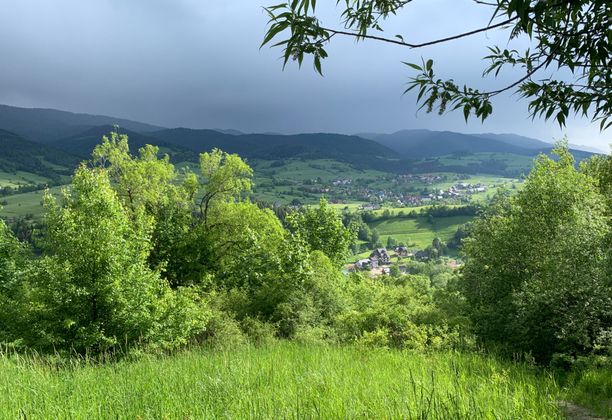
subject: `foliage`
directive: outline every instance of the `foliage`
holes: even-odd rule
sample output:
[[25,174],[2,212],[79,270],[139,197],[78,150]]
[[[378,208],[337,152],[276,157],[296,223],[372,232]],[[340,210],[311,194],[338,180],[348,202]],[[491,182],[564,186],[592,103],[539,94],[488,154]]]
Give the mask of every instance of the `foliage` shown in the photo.
[[193,173],[187,172],[179,183],[179,175],[166,155],[159,159],[159,149],[148,144],[140,149],[136,158],[129,153],[128,139],[126,135],[120,135],[116,132],[111,132],[109,136],[103,136],[101,144],[95,147],[92,154],[92,163],[94,167],[107,169],[113,188],[125,209],[129,212],[132,221],[137,222],[143,218],[147,218],[151,224],[151,250],[148,258],[150,266],[154,269],[161,269],[165,278],[175,287],[186,283],[181,281],[182,269],[177,263],[183,260],[177,257],[182,253],[186,245],[184,238],[188,236],[193,205],[191,202],[198,188],[198,181]]
[[[415,350],[461,348],[466,348],[469,337],[463,321],[457,322],[458,318],[447,317],[437,303],[437,299],[441,298],[430,285],[430,278],[420,275],[405,275],[393,279],[390,283],[383,283],[378,280],[356,277],[348,284],[349,306],[335,320],[339,338],[342,342],[355,342],[368,346],[378,346],[402,348]],[[455,298],[455,305],[460,305],[460,301]],[[448,299],[451,295],[446,295],[443,299]]]
[[609,214],[612,215],[612,155],[605,156],[601,155],[595,155],[590,159],[581,163],[580,167],[582,172],[590,176],[596,180],[601,194],[606,198]]
[[0,340],[5,341],[25,326],[18,322],[20,315],[24,308],[17,304],[20,297],[23,293],[21,283],[28,272],[29,256],[25,247],[21,245],[3,221],[0,219]]
[[60,204],[51,196],[46,197],[47,227],[43,257],[37,261],[29,276],[16,279],[23,292],[16,297],[15,306],[22,309],[13,322],[21,327],[6,339],[41,349],[69,349],[79,352],[98,352],[121,345],[131,346],[137,343],[168,347],[184,344],[205,327],[206,305],[194,305],[189,290],[172,292],[155,271],[148,268],[147,259],[150,248],[150,219],[142,215],[137,223],[133,223],[111,186],[109,177],[105,169],[89,169],[83,166],[76,171],[70,191],[65,191]]
[[356,229],[352,226],[345,227],[342,222],[341,218],[334,209],[330,207],[325,199],[321,199],[318,208],[306,208],[300,211],[290,214],[287,219],[290,230],[304,240],[311,250],[316,250],[321,251],[326,255],[337,265],[343,264],[347,255],[350,245],[354,242],[356,234]]
[[205,223],[207,222],[207,214],[213,200],[220,201],[234,200],[239,197],[242,193],[250,191],[252,186],[251,180],[253,173],[251,168],[236,154],[229,154],[215,148],[212,152],[200,154],[200,169],[204,180],[205,192],[199,204],[201,215]]
[[[322,73],[322,60],[328,57],[326,46],[334,37],[347,36],[360,40],[368,39],[411,49],[422,48],[497,29],[507,31],[509,44],[505,47],[488,47],[489,53],[485,58],[489,63],[483,74],[497,76],[504,67],[519,68],[522,76],[513,83],[498,89],[486,91],[460,85],[452,79],[446,80],[435,77],[433,60],[423,60],[423,64],[403,63],[419,73],[410,80],[407,92],[416,88],[418,92],[417,101],[429,112],[437,109],[441,115],[448,110],[461,110],[467,120],[471,114],[484,120],[493,112],[492,98],[512,88],[530,100],[529,109],[534,117],[555,118],[562,127],[570,113],[585,115],[599,121],[602,129],[609,127],[611,78],[610,71],[610,47],[609,18],[612,6],[605,0],[586,0],[551,2],[536,0],[497,0],[493,2],[476,1],[480,6],[491,8],[491,18],[487,26],[453,36],[421,43],[408,42],[400,35],[385,38],[382,26],[384,21],[409,7],[410,0],[349,0],[342,2],[341,15],[344,28],[338,29],[327,26],[317,17],[317,1],[295,0],[266,8],[270,21],[262,45],[277,41],[274,45],[284,48],[284,65],[292,58],[301,66],[305,55],[312,55],[315,71]],[[520,43],[529,40],[529,47],[523,53],[511,47],[513,42]],[[553,70],[555,76],[535,80],[538,71]]]
[[593,179],[577,171],[565,145],[556,149],[560,159],[555,161],[543,156],[537,162],[524,187],[514,198],[500,197],[497,203],[480,219],[474,223],[471,237],[465,240],[464,248],[467,259],[463,272],[462,288],[470,306],[470,315],[481,340],[502,343],[513,351],[531,353],[539,361],[548,362],[555,353],[574,355],[587,354],[593,350],[596,338],[612,321],[612,289],[605,269],[610,253],[605,239],[611,230],[606,218],[603,198],[598,192]]

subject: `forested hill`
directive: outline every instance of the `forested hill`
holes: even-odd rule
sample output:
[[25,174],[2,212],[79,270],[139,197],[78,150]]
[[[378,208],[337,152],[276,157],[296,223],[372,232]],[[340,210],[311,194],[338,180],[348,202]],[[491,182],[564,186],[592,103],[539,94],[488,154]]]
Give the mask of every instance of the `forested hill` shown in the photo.
[[154,136],[168,143],[185,147],[197,152],[208,151],[214,147],[249,158],[266,159],[276,159],[300,157],[313,159],[326,158],[344,161],[360,161],[365,159],[388,158],[399,158],[398,153],[374,141],[354,136],[322,133],[291,135],[265,134],[251,134],[237,135],[227,134],[212,130],[196,130],[181,128],[153,132]]
[[32,142],[25,139],[12,132],[0,129],[0,171],[13,173],[17,171],[27,172],[39,175],[54,180],[58,180],[63,175],[70,175],[78,164],[80,159],[73,155],[46,145]]
[[[104,125],[91,128],[82,132],[66,138],[54,141],[50,144],[55,147],[64,151],[87,159],[91,154],[96,145],[100,144],[102,137],[117,129],[110,125]],[[126,134],[129,138],[130,149],[134,153],[140,148],[148,144],[159,146],[163,153],[167,153],[174,162],[193,161],[197,161],[197,153],[183,146],[171,144],[149,134],[143,134],[120,127],[118,130],[120,134]]]
[[0,128],[17,134],[31,141],[46,143],[78,134],[92,127],[107,125],[116,125],[131,130],[142,133],[152,132],[163,128],[121,118],[68,112],[52,109],[30,108],[23,108],[4,105],[0,105]]
[[[329,159],[347,163],[358,169],[375,169],[387,172],[441,172],[486,173],[508,176],[517,176],[529,170],[532,159],[540,153],[550,154],[553,145],[538,140],[511,134],[467,134],[421,130],[406,130],[391,134],[370,134],[351,135],[323,133],[285,135],[273,133],[245,134],[235,130],[218,130],[179,128],[168,129],[119,118],[78,114],[56,110],[19,108],[0,105],[0,128],[12,133],[28,141],[44,144],[63,151],[65,156],[72,155],[86,159],[102,137],[119,125],[119,132],[129,136],[132,152],[146,144],[158,145],[162,152],[169,154],[173,162],[196,161],[199,153],[216,148],[239,155],[247,159],[281,160],[288,159]],[[14,165],[39,165],[36,161],[27,163],[23,156],[10,157],[5,153],[5,166],[15,159]],[[588,152],[571,150],[578,161],[592,155]],[[31,148],[33,144],[25,144],[25,148]],[[469,159],[456,159],[467,155]],[[46,153],[57,154],[57,150]],[[40,152],[32,156],[41,156]]]
[[[494,153],[511,154],[525,156],[535,156],[540,153],[550,153],[554,145],[536,139],[510,134],[467,134],[445,131],[417,130],[404,130],[389,134],[361,134],[361,136],[378,142],[395,151],[405,157],[420,159],[456,154],[468,155],[478,153]],[[571,151],[578,160],[591,156],[590,152],[575,149]]]

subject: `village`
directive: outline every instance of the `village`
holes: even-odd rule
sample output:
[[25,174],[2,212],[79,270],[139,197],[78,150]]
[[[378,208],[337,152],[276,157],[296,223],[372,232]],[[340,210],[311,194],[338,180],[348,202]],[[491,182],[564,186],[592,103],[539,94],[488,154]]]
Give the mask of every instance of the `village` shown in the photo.
[[[410,274],[410,266],[408,263],[413,261],[422,262],[429,262],[432,258],[431,253],[426,250],[411,250],[405,246],[394,246],[392,250],[388,250],[384,247],[373,249],[368,258],[364,258],[357,261],[353,264],[348,264],[345,269],[349,272],[366,272],[375,277],[383,275],[392,275],[394,270],[399,274]],[[450,259],[445,263],[449,268],[454,269],[460,267],[460,263],[454,259]]]

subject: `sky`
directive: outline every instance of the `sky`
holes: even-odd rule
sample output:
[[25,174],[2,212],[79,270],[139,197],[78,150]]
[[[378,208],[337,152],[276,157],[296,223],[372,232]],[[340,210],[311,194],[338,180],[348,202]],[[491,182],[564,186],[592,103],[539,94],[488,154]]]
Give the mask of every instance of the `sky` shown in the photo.
[[[477,36],[426,49],[413,50],[371,41],[357,43],[353,40],[336,38],[328,48],[330,56],[324,63],[324,77],[315,74],[309,61],[300,69],[292,62],[283,70],[280,49],[260,48],[268,19],[261,6],[276,4],[278,0],[0,0],[2,11],[0,15],[0,103],[17,106],[52,108],[75,112],[116,116],[169,127],[237,129],[246,132],[333,132],[351,134],[365,132],[391,133],[398,130],[419,128],[475,133],[514,133],[551,141],[567,136],[570,142],[608,150],[612,139],[612,130],[601,133],[598,126],[586,119],[570,119],[563,130],[554,121],[532,120],[528,114],[526,101],[511,93],[495,98],[493,115],[484,122],[473,120],[466,124],[461,113],[441,115],[418,112],[415,94],[401,95],[412,72],[401,61],[418,62],[423,58],[433,58],[440,76],[483,89],[498,88],[515,80],[517,73],[505,72],[497,79],[481,79],[487,45],[507,46],[507,36],[502,32],[490,31]],[[405,11],[383,25],[390,35],[401,34],[407,42],[420,42],[447,36],[486,25],[491,10],[468,0],[414,0]],[[340,27],[336,0],[318,0],[318,15],[327,26]]]

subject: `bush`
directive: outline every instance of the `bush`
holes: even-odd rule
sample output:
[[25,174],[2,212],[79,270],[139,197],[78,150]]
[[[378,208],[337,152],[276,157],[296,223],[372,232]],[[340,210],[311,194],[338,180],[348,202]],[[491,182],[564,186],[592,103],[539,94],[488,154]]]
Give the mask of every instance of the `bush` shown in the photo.
[[603,197],[597,192],[595,179],[576,171],[573,160],[566,146],[556,150],[559,156],[558,162],[543,156],[539,158],[523,189],[511,198],[501,196],[485,215],[474,223],[472,236],[465,241],[464,252],[468,258],[463,269],[462,290],[469,305],[471,319],[482,342],[502,344],[512,353],[531,353],[539,363],[549,363],[554,354],[587,355],[595,350],[596,340],[612,322],[612,289],[606,269],[611,253],[606,238],[611,234]]

